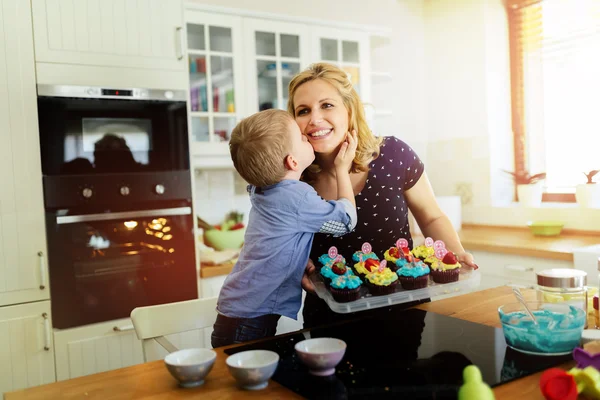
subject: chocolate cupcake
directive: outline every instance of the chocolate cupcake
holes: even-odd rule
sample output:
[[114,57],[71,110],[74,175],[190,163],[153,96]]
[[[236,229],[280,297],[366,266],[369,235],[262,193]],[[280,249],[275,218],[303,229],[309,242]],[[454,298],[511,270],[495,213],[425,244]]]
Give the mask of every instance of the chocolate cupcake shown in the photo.
[[430,268],[421,261],[417,261],[405,265],[396,272],[399,278],[400,283],[403,289],[408,290],[413,290],[427,287],[430,273]]
[[353,275],[340,275],[332,280],[329,289],[330,292],[335,301],[342,303],[358,300],[360,297],[360,290],[362,283],[361,279],[357,276]]

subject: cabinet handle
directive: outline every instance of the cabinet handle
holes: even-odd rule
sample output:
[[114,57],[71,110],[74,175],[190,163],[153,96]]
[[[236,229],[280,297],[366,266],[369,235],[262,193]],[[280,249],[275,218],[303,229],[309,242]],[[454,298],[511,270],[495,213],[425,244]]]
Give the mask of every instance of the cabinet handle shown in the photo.
[[183,59],[184,55],[183,50],[183,32],[182,27],[176,27],[176,43],[177,59],[179,60]]
[[132,325],[125,325],[123,326],[115,326],[113,327],[113,331],[120,332],[122,332],[134,330],[134,326]]
[[50,335],[50,322],[47,313],[43,313],[42,316],[44,319],[44,350],[49,352],[50,348],[50,340],[51,342]]
[[46,275],[45,270],[46,272],[45,265],[45,260],[44,255],[42,251],[39,251],[37,254],[39,258],[40,278],[40,284],[39,289],[43,291],[46,287]]
[[533,272],[535,268],[531,267],[527,267],[516,265],[505,265],[505,267],[504,268],[508,270],[522,272]]

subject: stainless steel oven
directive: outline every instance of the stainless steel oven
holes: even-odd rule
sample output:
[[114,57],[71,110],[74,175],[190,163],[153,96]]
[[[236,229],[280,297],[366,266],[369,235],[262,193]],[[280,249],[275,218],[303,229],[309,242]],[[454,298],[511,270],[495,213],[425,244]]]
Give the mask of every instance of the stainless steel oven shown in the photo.
[[197,277],[195,263],[191,186],[185,93],[170,90],[156,91],[140,89],[38,86],[38,107],[53,323],[55,328],[66,328],[127,317],[134,307],[193,299],[197,297]]

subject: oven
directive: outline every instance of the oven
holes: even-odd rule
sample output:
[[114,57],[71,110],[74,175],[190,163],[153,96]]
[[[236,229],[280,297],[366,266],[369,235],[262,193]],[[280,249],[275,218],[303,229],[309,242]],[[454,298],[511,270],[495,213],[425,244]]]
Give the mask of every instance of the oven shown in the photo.
[[126,89],[39,85],[38,90],[38,110],[47,240],[53,326],[62,329],[127,317],[135,307],[160,304],[197,298],[197,277],[194,244],[194,230],[185,93],[166,90]]

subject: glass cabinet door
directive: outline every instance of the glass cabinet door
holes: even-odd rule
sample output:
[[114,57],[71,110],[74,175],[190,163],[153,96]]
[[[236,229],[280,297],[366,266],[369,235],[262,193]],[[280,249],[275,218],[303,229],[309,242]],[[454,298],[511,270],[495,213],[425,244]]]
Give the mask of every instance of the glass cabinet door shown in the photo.
[[370,65],[370,58],[368,52],[369,39],[368,34],[364,33],[334,29],[323,29],[314,29],[312,42],[313,46],[313,57],[315,61],[325,62],[333,64],[347,72],[349,78],[358,94],[364,102],[370,101],[370,86],[367,78],[369,73]]
[[232,131],[238,121],[242,74],[241,67],[241,18],[233,16],[222,16],[193,11],[187,11],[186,16],[187,44],[189,77],[189,108],[191,149],[193,154],[212,154],[229,153],[228,147],[217,144],[224,142],[228,142]]
[[244,19],[245,55],[251,64],[247,77],[249,84],[248,112],[255,112],[273,108],[286,110],[288,98],[288,85],[293,76],[300,72],[301,68],[305,68],[307,64],[306,60],[308,55],[308,39],[306,35],[306,30],[301,25],[256,19]]

